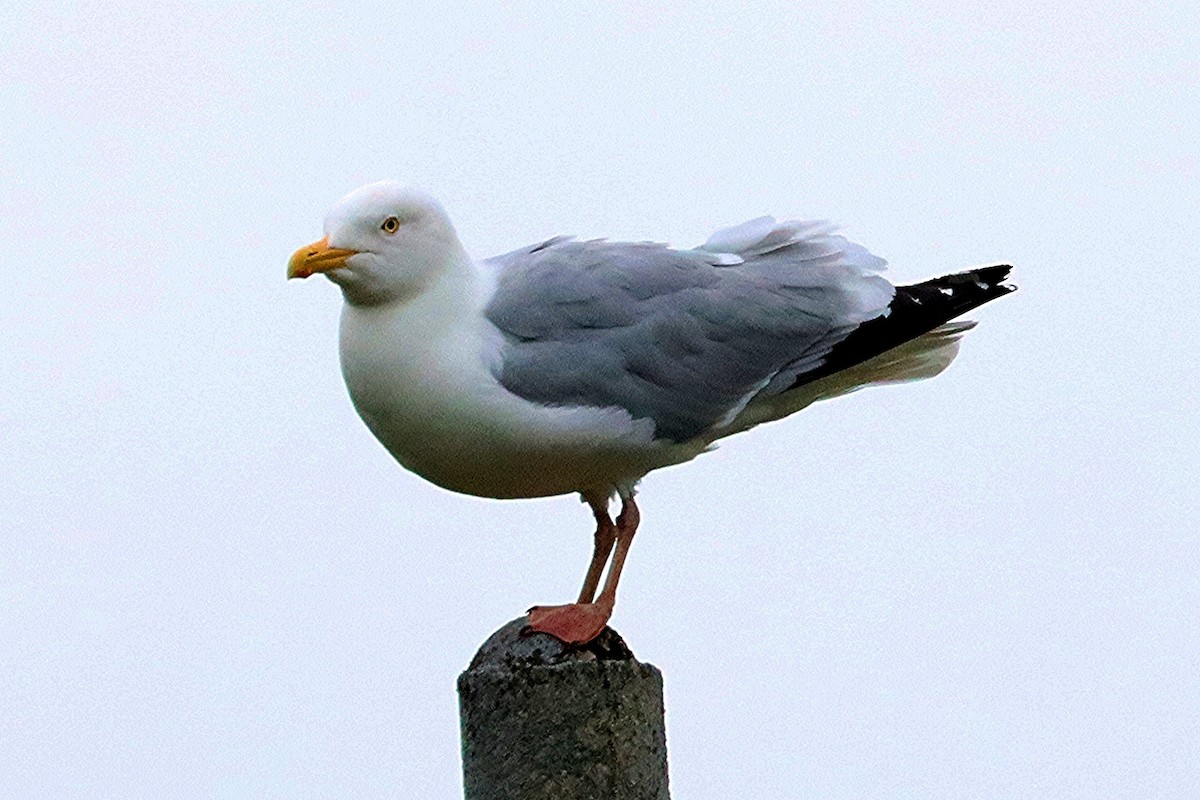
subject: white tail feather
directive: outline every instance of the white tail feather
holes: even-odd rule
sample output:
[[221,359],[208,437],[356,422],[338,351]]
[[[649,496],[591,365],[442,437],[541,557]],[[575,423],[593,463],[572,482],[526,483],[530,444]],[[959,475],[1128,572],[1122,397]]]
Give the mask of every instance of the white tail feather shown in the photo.
[[887,385],[931,378],[943,372],[957,356],[961,336],[974,327],[974,322],[966,321],[945,324],[925,334],[861,363],[792,390],[752,401],[721,436],[745,430],[762,423],[782,418],[817,402],[845,395],[866,387]]

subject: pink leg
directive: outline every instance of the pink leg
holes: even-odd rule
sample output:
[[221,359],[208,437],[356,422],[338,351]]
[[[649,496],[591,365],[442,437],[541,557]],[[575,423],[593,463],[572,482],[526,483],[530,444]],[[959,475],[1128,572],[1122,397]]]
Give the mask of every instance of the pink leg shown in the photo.
[[[597,555],[593,554],[593,561],[585,581],[584,590],[589,599],[570,604],[557,606],[537,606],[529,610],[530,628],[535,631],[547,633],[569,644],[583,644],[593,639],[602,632],[612,613],[615,604],[616,592],[621,572],[640,519],[640,514],[633,498],[624,499],[622,510],[617,519],[613,536],[615,547],[611,566],[599,596],[594,602],[589,601],[600,573],[596,567]],[[601,550],[601,536],[598,528],[596,554]],[[600,561],[601,567],[607,558],[607,551]]]
[[610,611],[615,604],[617,586],[628,552],[640,521],[640,512],[634,500],[631,497],[623,502],[622,509],[617,519],[616,532],[616,544],[611,566],[604,585],[597,602],[607,604]]
[[617,534],[617,529],[609,515],[607,497],[601,498],[588,497],[587,501],[592,509],[597,525],[594,537],[594,549],[591,562],[577,603],[590,603],[593,599],[606,563],[613,548]]

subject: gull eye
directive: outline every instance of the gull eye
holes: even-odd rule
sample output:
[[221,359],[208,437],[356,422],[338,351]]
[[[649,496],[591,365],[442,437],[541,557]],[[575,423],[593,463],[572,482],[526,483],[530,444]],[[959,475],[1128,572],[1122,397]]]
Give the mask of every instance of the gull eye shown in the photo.
[[394,234],[399,229],[400,223],[398,218],[394,216],[387,217],[381,225],[381,230],[388,234]]

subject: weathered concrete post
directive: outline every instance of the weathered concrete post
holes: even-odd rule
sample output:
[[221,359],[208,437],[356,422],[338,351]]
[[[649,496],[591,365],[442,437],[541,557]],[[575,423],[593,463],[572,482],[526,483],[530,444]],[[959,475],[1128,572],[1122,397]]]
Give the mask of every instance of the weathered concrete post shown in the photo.
[[460,704],[465,800],[669,800],[661,672],[654,666],[638,662],[618,634],[608,628],[590,644],[573,648],[545,634],[526,634],[527,619],[523,617],[506,624],[485,642],[458,681]]

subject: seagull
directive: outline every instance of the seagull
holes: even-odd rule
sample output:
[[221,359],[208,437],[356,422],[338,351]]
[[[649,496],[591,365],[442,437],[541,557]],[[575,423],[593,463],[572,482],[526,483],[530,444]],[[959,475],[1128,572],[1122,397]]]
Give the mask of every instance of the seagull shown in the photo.
[[[1007,264],[984,267],[897,287],[878,274],[886,262],[844,238],[827,222],[778,221],[766,216],[718,231],[696,248],[556,237],[483,261],[468,257],[442,204],[422,190],[387,180],[354,190],[335,205],[324,220],[324,238],[296,251],[287,265],[289,279],[323,274],[343,291],[339,359],[351,400],[364,423],[401,466],[450,491],[488,498],[528,498],[577,493],[596,519],[593,554],[577,602],[529,609],[529,628],[575,645],[599,636],[613,612],[619,578],[641,517],[634,496],[639,481],[652,470],[689,461],[724,438],[856,389],[932,377],[947,368],[971,323],[949,321],[1016,288],[1003,283],[1011,269]],[[621,504],[615,520],[609,513],[614,500]]]

